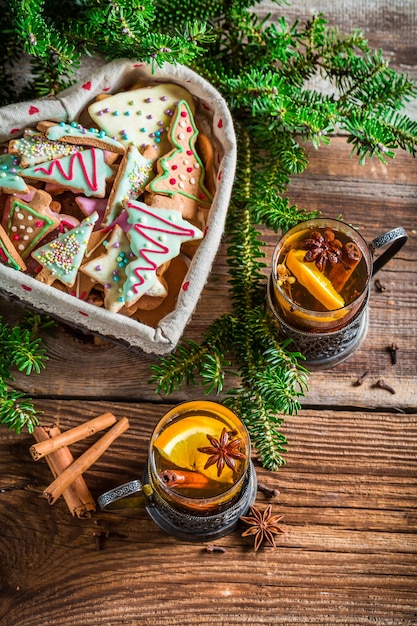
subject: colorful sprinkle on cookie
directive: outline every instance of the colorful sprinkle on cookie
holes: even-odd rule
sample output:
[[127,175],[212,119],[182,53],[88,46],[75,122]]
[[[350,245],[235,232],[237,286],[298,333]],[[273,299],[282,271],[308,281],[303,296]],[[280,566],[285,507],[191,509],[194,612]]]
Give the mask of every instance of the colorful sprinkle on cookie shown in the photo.
[[81,266],[80,270],[86,274],[104,287],[104,307],[113,312],[118,312],[124,304],[124,299],[123,288],[126,278],[125,268],[131,259],[129,240],[121,227],[116,225],[113,230],[108,240],[104,243],[105,249],[105,253],[93,259],[87,263]]
[[153,193],[165,195],[172,197],[177,196],[187,199],[204,206],[210,206],[212,197],[204,183],[205,173],[203,164],[196,150],[196,143],[198,132],[191,110],[186,101],[181,101],[178,105],[172,121],[168,136],[173,149],[166,155],[160,158],[157,163],[158,175],[147,185],[147,190]]
[[71,287],[74,285],[79,267],[83,259],[84,254],[90,236],[98,217],[97,212],[88,217],[77,227],[59,235],[56,239],[32,252],[32,257],[42,265],[43,269],[37,276],[37,280],[49,285],[56,280],[61,281],[65,286]]
[[42,240],[47,234],[57,228],[60,224],[59,215],[50,208],[52,197],[46,191],[31,188],[28,194],[16,196],[15,195],[9,196],[5,204],[5,208],[3,224],[19,255],[24,259],[28,257],[30,253]]
[[90,148],[76,153],[70,156],[52,160],[46,164],[35,166],[24,170],[25,177],[38,180],[51,182],[76,192],[83,193],[87,196],[93,196],[104,197],[106,190],[106,180],[114,175],[111,167],[106,163],[104,151],[94,148]]
[[127,205],[131,199],[135,200],[142,194],[147,184],[153,177],[153,161],[144,157],[135,146],[129,146],[119,166],[118,170],[110,195],[103,221],[103,226],[109,226]]
[[61,142],[48,140],[41,132],[31,132],[25,131],[24,137],[9,141],[9,153],[19,156],[21,160],[20,165],[24,168],[33,166],[41,163],[73,154],[83,148]]
[[129,263],[126,269],[127,279],[124,286],[125,303],[129,306],[149,290],[156,280],[156,270],[161,265],[179,254],[181,244],[185,241],[203,238],[203,234],[200,230],[182,218],[180,211],[150,207],[144,203],[131,201],[126,208],[129,216],[128,222],[133,226],[128,233],[132,251],[137,258]]
[[75,144],[79,146],[90,146],[105,150],[119,154],[124,154],[125,148],[119,141],[107,136],[104,131],[93,128],[87,129],[80,124],[76,122],[67,123],[63,122],[56,123],[54,122],[44,121],[37,124],[37,128],[45,133],[47,139],[55,141],[59,140],[64,143]]
[[140,150],[143,146],[152,145],[155,150],[154,161],[171,148],[167,136],[167,131],[177,106],[178,101],[183,100],[187,101],[190,107],[194,112],[194,104],[191,94],[179,85],[167,83],[154,86],[135,89],[113,95],[100,100],[90,105],[88,111],[94,122],[110,136],[119,141],[125,146],[133,145]]

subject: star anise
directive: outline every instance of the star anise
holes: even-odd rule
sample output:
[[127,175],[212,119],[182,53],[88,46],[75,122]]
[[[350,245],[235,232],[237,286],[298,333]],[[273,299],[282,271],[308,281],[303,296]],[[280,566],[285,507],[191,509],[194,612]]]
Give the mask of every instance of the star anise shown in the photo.
[[254,506],[250,507],[251,516],[244,516],[240,518],[244,523],[249,524],[249,528],[242,533],[242,537],[254,535],[254,551],[256,552],[261,545],[264,539],[274,548],[276,547],[275,539],[274,535],[280,534],[285,532],[277,524],[283,519],[283,515],[272,516],[272,505],[268,505],[263,512],[258,509]]
[[324,271],[328,262],[332,266],[336,265],[340,260],[342,255],[342,243],[336,239],[333,230],[329,228],[324,230],[323,234],[318,231],[312,231],[309,237],[301,241],[299,245],[302,250],[307,250],[304,260],[306,262],[310,262],[315,261],[315,263],[320,272]]
[[226,464],[233,472],[236,468],[236,464],[235,459],[241,459],[245,458],[245,454],[238,449],[242,442],[240,438],[230,440],[230,437],[236,436],[236,431],[228,432],[224,427],[219,439],[219,440],[208,434],[206,435],[211,445],[210,447],[197,448],[199,452],[210,455],[204,467],[204,470],[215,464],[217,465],[217,475],[219,478]]

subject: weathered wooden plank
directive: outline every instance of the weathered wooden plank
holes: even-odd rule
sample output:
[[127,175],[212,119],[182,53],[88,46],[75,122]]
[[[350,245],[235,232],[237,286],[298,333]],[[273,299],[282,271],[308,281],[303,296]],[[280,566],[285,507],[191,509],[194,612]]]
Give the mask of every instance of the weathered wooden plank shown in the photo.
[[[0,441],[0,553],[5,554],[1,575],[2,597],[0,623],[15,626],[39,624],[152,624],[156,614],[161,624],[219,623],[219,606],[212,600],[221,598],[220,611],[227,623],[270,624],[281,623],[366,624],[370,617],[382,624],[413,624],[416,607],[415,579],[416,575],[417,420],[415,415],[322,411],[305,411],[287,421],[285,429],[290,444],[286,468],[273,475],[258,468],[260,480],[280,490],[280,495],[271,501],[260,492],[256,501],[261,508],[272,501],[274,512],[284,514],[284,534],[278,537],[276,550],[266,547],[254,555],[250,541],[240,537],[240,530],[218,541],[228,552],[207,554],[204,545],[178,541],[159,530],[141,509],[97,514],[87,520],[72,519],[62,499],[52,507],[40,496],[50,477],[45,460],[33,461],[27,451],[33,440],[29,435],[18,436],[5,430]],[[132,426],[84,476],[94,494],[139,475],[146,458],[147,440],[156,421],[170,405],[138,404],[50,400],[40,402],[44,424],[56,420],[64,430],[106,410],[128,417]],[[108,533],[97,553],[94,532]],[[75,457],[89,444],[88,440],[71,446]]]

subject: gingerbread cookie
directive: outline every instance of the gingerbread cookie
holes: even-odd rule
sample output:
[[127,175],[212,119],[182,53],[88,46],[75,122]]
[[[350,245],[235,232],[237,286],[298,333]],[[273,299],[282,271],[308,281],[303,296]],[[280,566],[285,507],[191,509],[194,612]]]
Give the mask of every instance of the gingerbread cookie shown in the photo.
[[26,270],[26,266],[24,261],[20,255],[17,252],[12,242],[8,236],[6,232],[0,224],[0,262],[14,269],[24,271]]
[[147,186],[147,190],[153,194],[168,196],[173,200],[186,219],[196,219],[198,205],[209,208],[213,197],[204,184],[205,172],[203,164],[196,150],[196,143],[198,132],[191,110],[186,101],[180,101],[178,105],[172,121],[168,136],[173,149],[167,154],[159,159],[157,163],[157,174]]
[[43,268],[41,272],[37,275],[37,280],[49,285],[58,280],[68,287],[72,287],[75,282],[78,270],[82,262],[88,241],[98,217],[97,213],[94,213],[88,217],[77,227],[65,233],[60,234],[56,239],[32,252],[32,257],[40,263]]
[[20,163],[20,159],[14,155],[10,154],[0,154],[0,192],[11,193],[19,192],[22,193],[27,193],[28,188],[23,178],[19,175],[22,170]]
[[[180,255],[172,259],[164,275],[165,281],[168,287],[168,294],[156,308],[148,309],[140,309],[138,306],[133,317],[142,323],[155,328],[161,319],[174,310],[180,289],[186,275],[189,266],[186,260]],[[140,303],[142,299],[138,301]]]
[[128,232],[132,251],[137,258],[130,262],[126,268],[126,281],[124,285],[125,304],[129,306],[136,301],[152,287],[157,278],[156,272],[157,268],[179,254],[181,244],[185,241],[203,238],[203,234],[200,230],[182,218],[180,211],[151,207],[139,201],[130,201],[127,206],[128,220],[132,227]]
[[106,134],[117,139],[125,146],[133,145],[139,149],[147,145],[154,146],[154,161],[171,148],[166,133],[179,100],[187,101],[191,110],[194,111],[194,103],[191,95],[188,91],[176,84],[166,83],[158,85],[131,90],[113,95],[95,102],[88,107],[89,114],[99,128],[104,130]]
[[142,194],[147,184],[153,177],[153,164],[152,160],[143,156],[135,146],[129,146],[119,166],[109,198],[103,220],[103,226],[109,226],[120,214],[122,210],[131,199],[135,200]]
[[131,261],[129,240],[121,227],[116,225],[113,229],[108,240],[104,245],[105,249],[105,253],[95,258],[81,266],[80,270],[96,282],[104,286],[104,307],[112,312],[117,312],[123,307],[124,303],[123,287],[126,279],[125,266]]
[[69,189],[76,193],[82,193],[87,196],[105,197],[106,191],[106,186],[107,180],[114,175],[113,170],[106,162],[106,153],[99,149],[93,147],[63,158],[53,160],[24,170],[24,178],[35,179],[45,182],[49,182],[59,186],[64,189]]
[[17,251],[23,259],[26,259],[34,248],[38,245],[47,234],[59,227],[60,223],[59,214],[51,210],[52,197],[43,190],[33,188],[29,188],[29,193],[24,195],[12,195],[7,199],[4,210],[3,225],[9,237],[12,241]]
[[83,148],[61,142],[48,140],[43,133],[30,129],[26,129],[22,138],[11,140],[9,143],[9,153],[20,157],[20,164],[22,168],[31,167],[35,165],[73,154],[81,150]]
[[119,154],[124,154],[125,148],[119,141],[107,136],[104,131],[92,128],[88,130],[81,125],[75,122],[68,123],[62,122],[57,123],[48,121],[43,121],[38,123],[37,128],[44,133],[47,139],[54,141],[58,141],[79,146],[84,146],[95,147],[105,151],[113,152]]

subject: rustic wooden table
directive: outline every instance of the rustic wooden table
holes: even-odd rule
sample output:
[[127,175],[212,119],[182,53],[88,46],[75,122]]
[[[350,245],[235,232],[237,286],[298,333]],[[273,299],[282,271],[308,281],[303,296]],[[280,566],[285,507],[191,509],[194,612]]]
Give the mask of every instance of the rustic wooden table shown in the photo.
[[[408,245],[377,275],[386,290],[379,292],[372,283],[370,325],[365,342],[349,360],[332,369],[311,375],[309,392],[298,415],[287,418],[283,429],[289,441],[286,466],[276,473],[267,473],[254,459],[260,481],[280,491],[272,501],[259,491],[256,503],[262,508],[271,501],[275,514],[283,513],[285,534],[279,536],[277,550],[266,546],[254,554],[251,543],[237,531],[218,541],[226,552],[207,553],[206,545],[179,541],[162,532],[141,509],[96,513],[88,519],[72,518],[62,498],[51,507],[41,495],[52,477],[45,461],[33,462],[28,450],[34,439],[29,434],[15,435],[3,427],[0,432],[0,626],[186,625],[199,624],[349,624],[408,625],[417,624],[417,431],[416,391],[417,387],[416,331],[417,321],[416,161],[402,152],[387,167],[374,160],[360,168],[342,137],[334,137],[331,146],[312,153],[310,169],[292,184],[289,195],[294,202],[333,217],[340,213],[369,239],[401,224],[409,233]],[[106,411],[129,418],[131,426],[84,476],[93,495],[140,475],[146,459],[147,442],[154,425],[166,410],[182,400],[202,398],[202,390],[194,386],[168,397],[156,395],[148,381],[154,357],[145,354],[135,355],[114,344],[95,345],[61,328],[45,338],[50,363],[40,376],[16,376],[15,387],[32,395],[44,425],[57,422],[64,431]],[[383,48],[394,67],[417,77],[416,38],[416,6],[413,0],[368,2],[364,0],[334,3],[329,0],[314,3],[343,31],[363,27],[372,46]],[[214,315],[230,309],[226,283],[226,245],[222,245],[200,302],[185,335],[197,341]],[[308,3],[299,1],[281,11],[291,19],[309,14]],[[19,310],[16,305],[0,300],[0,314],[13,321]],[[398,362],[393,366],[387,349],[394,341],[398,346]],[[395,395],[374,386],[381,377],[395,389]],[[76,457],[92,442],[87,440],[71,446]],[[264,233],[270,256],[276,235]],[[356,379],[367,370],[369,374],[362,386],[355,386]],[[97,534],[103,533],[97,546]]]

